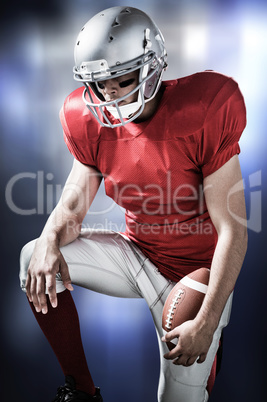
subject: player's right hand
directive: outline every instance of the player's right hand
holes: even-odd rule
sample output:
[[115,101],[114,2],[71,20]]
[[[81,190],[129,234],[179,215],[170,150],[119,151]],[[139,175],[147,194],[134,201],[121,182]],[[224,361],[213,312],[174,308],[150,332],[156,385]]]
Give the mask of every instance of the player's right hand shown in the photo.
[[60,272],[64,286],[69,290],[73,290],[67,264],[63,256],[58,247],[55,243],[51,243],[45,239],[39,238],[36,243],[34,251],[29,265],[26,283],[26,291],[29,301],[32,302],[37,312],[41,312],[45,315],[48,310],[46,292],[47,291],[50,302],[53,308],[57,307],[56,280],[56,274]]

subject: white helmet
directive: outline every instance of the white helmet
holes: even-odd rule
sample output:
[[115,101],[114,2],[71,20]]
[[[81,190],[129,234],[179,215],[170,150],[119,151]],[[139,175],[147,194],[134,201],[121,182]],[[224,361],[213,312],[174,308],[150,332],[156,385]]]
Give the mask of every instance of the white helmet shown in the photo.
[[[143,11],[130,7],[112,7],[99,13],[89,20],[81,30],[76,41],[74,52],[75,66],[73,70],[75,80],[83,82],[85,86],[83,99],[90,111],[102,126],[113,127],[122,126],[135,119],[142,113],[146,102],[151,100],[156,94],[160,86],[163,71],[167,68],[167,55],[162,34],[154,22]],[[103,96],[98,89],[97,82],[118,77],[139,69],[139,83],[135,89],[126,95],[113,101],[106,102]],[[122,106],[117,104],[138,91],[138,101]],[[105,112],[105,107],[116,118],[121,122],[113,125]],[[90,87],[98,99],[93,98]]]

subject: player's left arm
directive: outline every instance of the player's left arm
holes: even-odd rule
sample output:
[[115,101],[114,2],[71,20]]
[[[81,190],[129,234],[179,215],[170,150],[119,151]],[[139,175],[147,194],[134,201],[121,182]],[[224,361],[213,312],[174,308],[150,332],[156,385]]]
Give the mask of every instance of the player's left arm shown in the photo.
[[246,214],[245,202],[242,178],[238,155],[235,155],[225,164],[218,170],[204,179],[204,190],[206,202],[209,213],[218,235],[218,241],[215,250],[212,262],[210,278],[208,290],[201,309],[199,315],[203,320],[208,320],[215,330],[219,322],[224,307],[229,296],[233,290],[241,269],[247,248],[247,239]]
[[[218,235],[218,241],[215,250],[212,262],[210,278],[208,289],[201,308],[196,318],[192,321],[188,321],[171,331],[166,336],[167,340],[172,340],[175,336],[179,338],[177,346],[170,352],[165,355],[165,358],[174,360],[175,364],[190,366],[197,360],[200,363],[205,361],[213,336],[228,298],[233,290],[242,266],[246,251],[247,245],[247,229],[244,223],[246,220],[246,213],[241,172],[238,156],[235,155],[219,169],[204,179],[204,190],[206,202],[209,213]],[[239,191],[234,191],[237,187]],[[241,219],[237,220],[238,215]]]

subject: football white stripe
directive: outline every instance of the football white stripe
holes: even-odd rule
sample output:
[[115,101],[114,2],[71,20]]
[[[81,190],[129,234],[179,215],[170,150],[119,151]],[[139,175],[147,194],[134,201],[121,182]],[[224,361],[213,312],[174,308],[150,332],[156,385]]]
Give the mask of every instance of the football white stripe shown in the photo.
[[192,279],[187,276],[186,276],[180,280],[180,284],[181,283],[186,286],[193,289],[205,294],[206,294],[208,287],[208,286]]

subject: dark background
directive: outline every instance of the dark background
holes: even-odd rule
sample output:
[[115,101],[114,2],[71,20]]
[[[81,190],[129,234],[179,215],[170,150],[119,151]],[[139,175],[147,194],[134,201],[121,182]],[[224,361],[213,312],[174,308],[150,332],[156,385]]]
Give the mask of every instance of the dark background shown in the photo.
[[[238,82],[246,100],[248,115],[248,124],[240,143],[242,152],[240,158],[245,187],[248,214],[249,246],[243,269],[236,287],[231,323],[225,332],[225,346],[222,370],[217,380],[210,402],[262,402],[266,400],[266,311],[265,307],[266,255],[266,231],[265,227],[266,205],[266,122],[267,7],[265,1],[218,1],[177,1],[173,0],[155,1],[94,1],[76,0],[30,1],[3,2],[1,17],[0,79],[1,97],[0,144],[1,160],[1,340],[1,401],[6,402],[48,402],[54,397],[56,389],[63,381],[60,367],[29,309],[24,294],[20,291],[18,278],[20,250],[25,243],[39,235],[46,220],[58,198],[72,164],[72,158],[64,143],[58,114],[65,97],[78,86],[72,77],[73,48],[78,31],[88,19],[101,10],[114,5],[136,6],[148,13],[159,25],[165,37],[170,65],[164,79],[175,78],[207,69],[215,70],[234,77]],[[148,308],[143,300],[123,300],[100,295],[75,287],[74,296],[78,308],[86,353],[96,384],[100,385],[105,401],[155,401],[159,368],[157,342]],[[121,230],[124,224],[123,211],[105,199],[102,187],[91,213],[86,217],[85,225]]]

